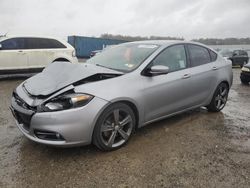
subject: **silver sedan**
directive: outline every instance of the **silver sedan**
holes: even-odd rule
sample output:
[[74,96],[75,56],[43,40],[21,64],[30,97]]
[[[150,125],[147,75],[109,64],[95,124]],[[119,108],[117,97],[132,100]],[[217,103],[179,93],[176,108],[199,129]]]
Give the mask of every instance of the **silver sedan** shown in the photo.
[[57,146],[75,146],[93,143],[102,150],[108,151],[116,149],[126,144],[132,134],[136,129],[158,120],[189,110],[203,106],[207,107],[208,111],[217,112],[223,109],[227,101],[228,93],[232,83],[232,71],[231,64],[213,50],[201,44],[182,41],[142,41],[121,44],[108,49],[98,54],[83,64],[73,64],[65,62],[57,62],[50,65],[40,73],[28,79],[19,85],[13,93],[11,108],[19,129],[29,139],[39,143]]

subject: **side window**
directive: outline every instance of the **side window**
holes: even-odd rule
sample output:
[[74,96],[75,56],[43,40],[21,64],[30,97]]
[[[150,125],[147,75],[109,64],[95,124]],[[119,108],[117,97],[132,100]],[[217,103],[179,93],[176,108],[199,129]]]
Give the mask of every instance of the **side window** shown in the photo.
[[198,66],[209,63],[210,61],[210,56],[208,50],[205,48],[197,45],[193,45],[189,44],[188,47],[190,56],[191,64],[192,67]]
[[1,42],[2,46],[2,50],[11,50],[24,49],[24,39],[22,38],[11,38],[13,39],[8,39]]
[[241,56],[247,56],[247,53],[245,51],[241,50],[240,53]]
[[235,50],[233,53],[233,56],[239,56],[240,54],[239,50]]
[[39,49],[46,49],[51,48],[50,45],[49,39],[36,39],[37,43]]
[[211,50],[209,50],[210,55],[211,59],[211,63],[212,62],[216,61],[217,57],[217,54]]
[[170,71],[171,72],[179,70],[184,69],[187,67],[186,55],[184,45],[176,45],[167,48],[162,52],[153,60],[152,65],[161,65],[168,66]]
[[51,48],[66,48],[66,46],[65,46],[60,42],[54,39],[47,39],[48,41],[48,45],[49,43],[48,47]]
[[60,48],[65,48],[67,47],[63,45],[63,44],[58,41],[53,39],[39,38],[26,38],[25,40],[27,41],[27,45],[26,49],[43,49]]
[[65,46],[58,41],[53,39],[39,38],[41,39],[36,39],[39,47],[41,49],[50,49],[54,48],[52,49],[57,48],[66,48]]
[[27,38],[25,39],[26,41],[26,47],[25,45],[26,49],[39,49],[39,44],[38,44],[36,39],[34,38]]

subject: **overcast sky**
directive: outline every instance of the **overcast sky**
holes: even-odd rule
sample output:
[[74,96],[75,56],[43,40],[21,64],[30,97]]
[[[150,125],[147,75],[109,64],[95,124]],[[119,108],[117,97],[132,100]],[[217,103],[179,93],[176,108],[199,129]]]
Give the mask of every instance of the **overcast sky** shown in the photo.
[[103,33],[118,34],[136,36],[152,36],[150,35],[183,37],[186,39],[214,37],[220,38],[233,37],[250,37],[250,0],[0,0],[0,35],[7,32],[11,35],[44,35],[57,36],[61,38],[65,38],[69,35],[99,36]]

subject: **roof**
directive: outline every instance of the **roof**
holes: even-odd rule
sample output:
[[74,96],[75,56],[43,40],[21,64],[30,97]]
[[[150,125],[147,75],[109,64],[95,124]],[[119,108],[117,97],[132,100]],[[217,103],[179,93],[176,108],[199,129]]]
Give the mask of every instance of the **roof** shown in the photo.
[[206,46],[200,43],[191,41],[179,40],[144,40],[142,41],[137,41],[131,42],[129,43],[147,44],[163,45],[168,45],[182,43],[197,44],[197,45]]
[[164,45],[168,44],[177,43],[184,42],[180,40],[142,40],[144,41],[139,41],[129,42],[132,43],[136,43],[151,44]]
[[202,46],[211,50],[217,53],[215,50],[210,47],[198,42],[189,41],[181,40],[145,40],[143,41],[139,41],[129,42],[131,43],[146,44],[150,44],[164,46],[168,46],[174,44],[182,44],[184,43],[189,44],[193,44]]

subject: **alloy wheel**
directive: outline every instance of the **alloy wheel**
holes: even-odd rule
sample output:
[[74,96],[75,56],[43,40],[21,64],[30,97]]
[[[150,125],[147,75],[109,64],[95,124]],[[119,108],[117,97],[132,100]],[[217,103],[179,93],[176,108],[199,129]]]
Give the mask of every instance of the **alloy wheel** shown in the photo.
[[216,97],[215,98],[215,104],[217,109],[220,110],[223,108],[224,108],[225,105],[227,101],[228,95],[228,88],[226,86],[222,85],[221,85],[218,91],[218,93]]
[[132,132],[133,128],[133,122],[132,118],[130,114],[124,110],[120,109],[115,109],[107,116],[101,126],[101,138],[104,144],[108,147],[113,148],[121,146],[124,143],[128,140]]

